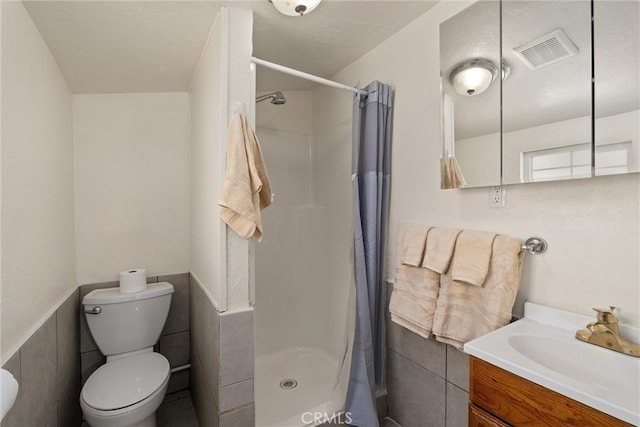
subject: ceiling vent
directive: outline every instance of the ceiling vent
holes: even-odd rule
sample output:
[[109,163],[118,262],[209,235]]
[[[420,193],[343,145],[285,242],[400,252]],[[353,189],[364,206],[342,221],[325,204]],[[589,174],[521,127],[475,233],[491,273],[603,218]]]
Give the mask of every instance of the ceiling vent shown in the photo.
[[558,29],[550,33],[526,44],[514,49],[514,51],[518,56],[530,69],[534,70],[549,65],[577,54],[579,50],[567,36],[562,29]]

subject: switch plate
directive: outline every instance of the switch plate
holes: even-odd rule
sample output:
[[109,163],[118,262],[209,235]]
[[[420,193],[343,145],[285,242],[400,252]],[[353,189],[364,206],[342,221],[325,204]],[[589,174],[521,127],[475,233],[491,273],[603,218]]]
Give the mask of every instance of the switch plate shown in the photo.
[[489,206],[492,208],[501,208],[505,207],[505,189],[500,186],[494,186],[490,188]]

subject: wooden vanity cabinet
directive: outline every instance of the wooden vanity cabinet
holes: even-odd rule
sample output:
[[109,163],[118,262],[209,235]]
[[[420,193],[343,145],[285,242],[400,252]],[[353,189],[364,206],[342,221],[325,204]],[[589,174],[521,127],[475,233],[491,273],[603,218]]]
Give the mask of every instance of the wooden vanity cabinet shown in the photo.
[[506,423],[470,402],[469,405],[469,427],[511,427]]
[[601,427],[618,426],[630,427],[630,424],[511,373],[482,360],[471,356],[470,361],[470,380],[469,427],[506,427],[510,426],[545,427],[565,427],[569,426],[584,427]]

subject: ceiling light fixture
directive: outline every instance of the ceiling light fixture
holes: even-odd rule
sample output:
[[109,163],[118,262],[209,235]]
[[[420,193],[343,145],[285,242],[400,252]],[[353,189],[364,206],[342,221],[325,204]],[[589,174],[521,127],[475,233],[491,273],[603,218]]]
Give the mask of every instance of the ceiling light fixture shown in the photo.
[[309,13],[315,9],[322,0],[269,0],[274,6],[278,11],[285,15],[290,16],[301,16]]
[[[480,94],[487,90],[498,74],[498,69],[494,63],[486,59],[475,59],[461,62],[451,71],[449,79],[456,92],[464,96],[475,96]],[[506,79],[510,73],[510,68],[504,61],[502,64],[502,80]]]

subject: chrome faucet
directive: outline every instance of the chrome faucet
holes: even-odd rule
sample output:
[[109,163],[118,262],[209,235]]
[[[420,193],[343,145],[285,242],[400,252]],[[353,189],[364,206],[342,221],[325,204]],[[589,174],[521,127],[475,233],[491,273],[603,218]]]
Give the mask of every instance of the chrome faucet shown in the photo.
[[640,344],[633,343],[620,336],[619,330],[618,319],[614,312],[616,307],[610,306],[610,309],[594,309],[597,313],[597,321],[589,323],[586,329],[577,330],[575,337],[582,341],[636,357],[640,357]]

